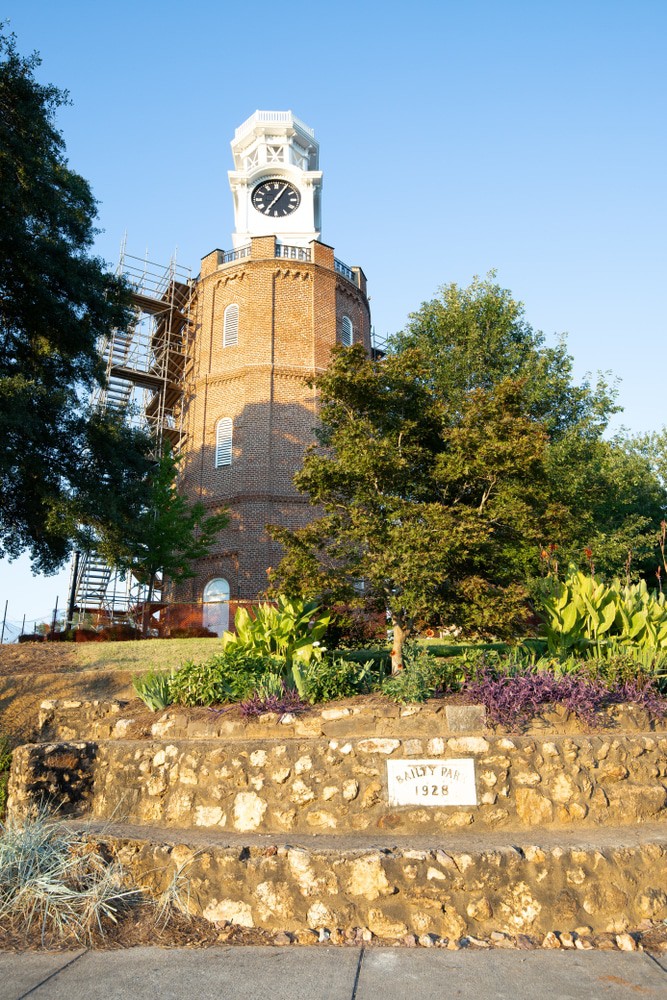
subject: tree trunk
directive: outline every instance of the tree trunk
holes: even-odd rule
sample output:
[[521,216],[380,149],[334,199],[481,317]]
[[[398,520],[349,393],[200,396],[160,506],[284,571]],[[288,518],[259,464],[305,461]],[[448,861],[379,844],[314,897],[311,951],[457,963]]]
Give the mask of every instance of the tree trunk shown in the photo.
[[156,573],[151,573],[149,580],[147,595],[143,603],[142,616],[142,625],[141,632],[145,639],[146,638],[148,629],[147,614],[147,607],[149,608],[152,603]]
[[398,674],[403,668],[403,649],[404,643],[410,631],[395,619],[393,619],[393,640],[391,654],[391,671],[392,675]]

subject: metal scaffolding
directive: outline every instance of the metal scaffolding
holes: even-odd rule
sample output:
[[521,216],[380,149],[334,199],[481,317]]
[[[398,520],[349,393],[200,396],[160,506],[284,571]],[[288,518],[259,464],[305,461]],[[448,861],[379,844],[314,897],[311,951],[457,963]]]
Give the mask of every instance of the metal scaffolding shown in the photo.
[[[184,378],[190,338],[190,305],[193,285],[189,269],[177,267],[174,257],[166,267],[127,254],[123,243],[117,272],[131,284],[134,316],[128,328],[116,329],[100,342],[99,349],[106,366],[106,380],[92,400],[97,409],[121,412],[134,424],[145,427],[151,433],[156,457],[160,454],[166,440],[177,455],[183,440],[183,412]],[[77,554],[72,566],[70,617],[77,621],[96,614],[106,622],[124,620],[145,601],[144,588],[129,573],[124,580],[94,550]],[[159,590],[152,603],[159,603]]]

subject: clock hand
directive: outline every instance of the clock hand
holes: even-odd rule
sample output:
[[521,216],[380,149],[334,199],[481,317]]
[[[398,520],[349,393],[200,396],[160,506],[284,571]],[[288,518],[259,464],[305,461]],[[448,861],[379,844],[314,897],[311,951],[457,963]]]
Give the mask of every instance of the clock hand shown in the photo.
[[265,210],[265,212],[268,212],[287,189],[288,186],[286,182],[276,195],[272,201]]

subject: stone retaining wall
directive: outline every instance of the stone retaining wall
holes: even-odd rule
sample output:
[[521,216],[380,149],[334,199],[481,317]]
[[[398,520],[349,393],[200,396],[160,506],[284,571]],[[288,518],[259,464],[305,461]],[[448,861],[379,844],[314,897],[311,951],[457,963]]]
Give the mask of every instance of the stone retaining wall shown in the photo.
[[[0,675],[0,730],[21,740],[35,738],[37,721],[41,703],[47,698],[51,699],[50,704],[76,703],[80,705],[90,705],[96,698],[98,706],[104,703],[99,699],[114,699],[116,704],[121,704],[120,700],[133,698],[132,673],[124,670],[95,670],[53,673],[43,673],[38,670]],[[55,651],[56,644],[44,644],[44,652]],[[7,652],[15,648],[5,645],[0,650]]]
[[111,846],[121,861],[157,895],[180,881],[183,901],[210,920],[287,931],[366,928],[379,937],[398,939],[409,933],[458,939],[465,934],[483,938],[496,931],[512,934],[542,935],[554,930],[586,933],[622,932],[646,919],[660,920],[667,917],[667,842],[614,848],[521,846],[483,851],[421,850],[315,850],[275,846],[239,849],[161,845],[139,840],[111,840]]
[[[40,724],[45,742],[16,749],[10,782],[9,815],[20,820],[41,804],[105,842],[136,878],[155,894],[170,892],[210,920],[305,935],[328,931],[400,940],[406,935],[487,938],[492,932],[541,936],[556,931],[615,934],[667,916],[667,730],[630,705],[609,710],[592,733],[561,709],[540,717],[520,734],[489,728],[481,707],[439,703],[401,707],[380,700],[319,708],[299,716],[266,715],[248,724],[235,709],[213,712],[170,709],[155,717],[138,702],[85,703],[74,700],[43,703]],[[390,805],[387,763],[401,760],[404,774],[418,761],[473,761],[476,806]]]
[[[246,833],[292,832],[379,831],[431,833],[474,825],[475,829],[633,824],[667,817],[667,734],[603,734],[592,736],[460,736],[416,738],[221,740],[120,740],[23,746],[16,751],[10,790],[10,811],[23,814],[37,798],[48,792],[53,804],[78,814],[86,807],[96,817],[169,827],[208,827]],[[473,807],[391,806],[388,799],[387,760],[446,760],[462,758],[474,759],[478,805]]]
[[[242,719],[236,706],[191,710],[174,707],[157,715],[150,713],[140,701],[63,699],[42,701],[39,715],[40,738],[44,740],[90,740],[123,739],[141,729],[154,738],[182,739],[265,739],[273,735],[276,739],[315,738],[344,739],[369,735],[394,738],[426,738],[463,733],[478,734],[489,731],[499,734],[510,733],[509,727],[489,726],[483,705],[454,704],[439,700],[404,706],[379,698],[373,701],[330,706],[315,706],[298,715],[266,713],[257,719]],[[667,732],[667,719],[657,720],[636,705],[613,705],[598,713],[595,730],[630,733]],[[524,734],[537,735],[552,732],[575,734],[590,732],[590,727],[560,705],[554,705],[520,727]]]

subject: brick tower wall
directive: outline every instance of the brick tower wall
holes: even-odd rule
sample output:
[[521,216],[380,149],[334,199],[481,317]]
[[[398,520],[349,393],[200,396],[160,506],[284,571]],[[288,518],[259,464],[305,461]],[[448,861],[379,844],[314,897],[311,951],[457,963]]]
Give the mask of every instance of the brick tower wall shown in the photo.
[[[355,343],[362,343],[370,351],[370,316],[363,273],[357,270],[359,286],[335,270],[333,250],[320,242],[311,243],[310,261],[275,258],[275,237],[253,238],[250,256],[223,264],[218,250],[204,258],[191,314],[194,320],[185,412],[186,441],[180,490],[192,501],[202,500],[211,511],[224,505],[230,513],[230,526],[222,532],[208,556],[193,567],[197,575],[172,589],[175,601],[199,601],[208,580],[223,576],[230,584],[232,599],[254,599],[266,589],[268,568],[281,561],[280,547],[269,538],[264,526],[272,523],[295,529],[308,523],[314,512],[306,499],[295,490],[292,480],[302,461],[305,448],[314,440],[317,405],[314,390],[305,383],[309,376],[326,368],[333,346],[340,343],[343,315],[352,319]],[[215,468],[216,428],[220,418],[232,418],[233,448],[231,465]],[[230,304],[238,305],[238,345],[223,347],[224,312]]]

